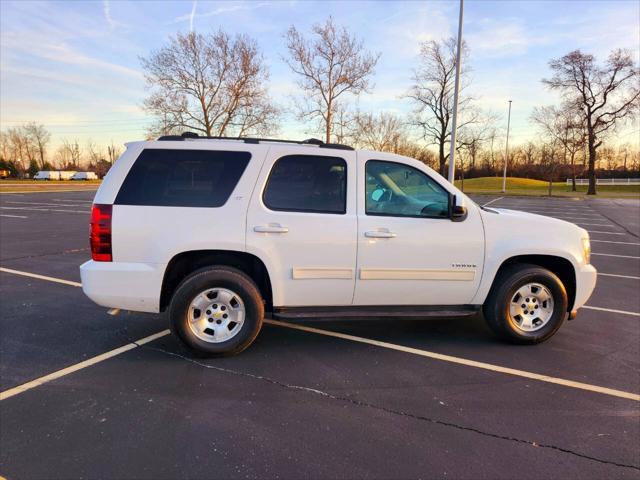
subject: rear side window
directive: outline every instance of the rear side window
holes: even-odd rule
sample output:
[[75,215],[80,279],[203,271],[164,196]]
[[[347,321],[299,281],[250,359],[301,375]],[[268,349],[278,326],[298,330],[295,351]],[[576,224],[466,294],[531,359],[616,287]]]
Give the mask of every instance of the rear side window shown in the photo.
[[251,157],[250,152],[199,150],[147,149],[141,153],[130,170],[116,198],[115,203],[122,205],[171,206],[200,207],[219,207],[225,204],[239,180]]
[[346,163],[344,159],[334,157],[303,155],[290,155],[278,159],[273,166],[263,194],[263,200],[266,206],[272,210],[319,213],[344,214],[346,210]]

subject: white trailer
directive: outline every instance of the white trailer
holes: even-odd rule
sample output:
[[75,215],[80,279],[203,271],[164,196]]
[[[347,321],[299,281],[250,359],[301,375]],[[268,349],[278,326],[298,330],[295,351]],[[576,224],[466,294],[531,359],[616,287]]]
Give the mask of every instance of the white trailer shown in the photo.
[[35,180],[44,180],[48,181],[53,180],[60,180],[60,172],[56,171],[38,171],[34,177],[32,178]]
[[96,173],[94,172],[76,172],[71,178],[71,180],[97,180],[98,178]]
[[59,171],[59,180],[70,180],[77,172],[75,171]]

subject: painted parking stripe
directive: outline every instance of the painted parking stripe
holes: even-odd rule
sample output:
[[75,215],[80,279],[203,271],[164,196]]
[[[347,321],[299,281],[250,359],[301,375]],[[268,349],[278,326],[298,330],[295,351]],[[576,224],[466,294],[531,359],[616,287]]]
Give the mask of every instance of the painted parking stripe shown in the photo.
[[638,259],[640,259],[640,257],[639,256],[621,255],[615,254],[597,253],[593,253],[592,251],[591,255],[600,256],[604,256],[621,258]]
[[[351,335],[273,320],[266,319],[265,323],[272,325],[338,338],[371,345],[453,363],[545,382],[632,400],[640,401],[640,395],[629,392],[558,378],[467,359],[375,340]],[[170,333],[168,329],[153,335],[72,366],[10,390],[0,393],[0,401],[4,395],[13,390],[19,390],[9,396],[12,396],[52,380],[107,359],[143,344],[154,340]],[[79,282],[72,282],[30,273],[0,268],[3,271],[75,286],[80,286]],[[584,308],[630,314],[640,316],[640,314],[636,313],[582,306]],[[82,365],[79,369],[75,367]]]
[[580,211],[560,210],[556,210],[552,211],[539,209],[535,208],[536,209],[526,209],[526,211],[531,212],[542,212],[551,216],[563,214],[567,214],[586,217],[603,217],[602,215],[598,214],[589,213],[588,211]]
[[25,190],[3,191],[0,190],[0,195],[12,195],[21,196],[21,194],[44,193],[52,193],[73,192],[77,192],[96,191],[98,188],[92,189],[88,188],[80,189],[64,189],[60,188],[46,189],[47,188],[39,190]]
[[0,401],[4,400],[62,377],[91,366],[126,352],[169,334],[171,332],[167,329],[127,344],[110,351],[104,353],[44,376],[10,389],[0,392]]
[[640,317],[640,313],[628,311],[614,309],[610,309],[601,307],[597,307],[584,305],[580,308],[594,310],[627,315]]
[[264,320],[267,324],[318,334],[379,347],[457,364],[540,381],[608,395],[636,401],[640,401],[640,395],[633,393],[549,376],[467,359],[414,348],[342,333],[274,320]]
[[15,215],[4,214],[0,214],[0,217],[4,217],[15,218],[27,219],[29,217],[25,216]]
[[626,233],[618,232],[611,232],[595,231],[587,229],[588,232],[591,233],[599,234],[618,235],[626,235]]
[[89,200],[73,199],[51,199],[51,201],[62,202],[67,202],[71,203],[72,202],[84,204],[92,204],[93,202]]
[[76,213],[81,213],[85,214],[90,213],[90,209],[80,211],[80,210],[56,209],[45,208],[27,207],[11,207],[1,206],[0,209],[11,210],[19,210],[34,211],[53,212]]
[[636,242],[624,242],[614,241],[600,240],[590,239],[591,242],[606,243],[614,244],[631,245],[639,246],[640,244],[640,243]]
[[58,202],[49,203],[43,202],[36,202],[14,201],[3,201],[4,204],[16,205],[40,207],[47,207],[51,206],[58,207],[76,207],[74,208],[84,207],[85,205],[74,204],[69,202],[62,203]]
[[607,227],[617,227],[616,225],[610,224],[598,224],[586,223],[579,221],[581,222],[574,222],[580,225],[590,226]]
[[600,276],[612,277],[623,278],[627,279],[640,280],[640,276],[635,276],[623,275],[606,273],[598,272],[597,275]]
[[42,275],[1,267],[0,266],[0,271],[3,272],[37,279],[42,280],[63,284],[76,287],[80,287],[83,285],[79,282],[76,282]]
[[487,206],[504,198],[505,197],[499,197],[483,204],[482,207]]

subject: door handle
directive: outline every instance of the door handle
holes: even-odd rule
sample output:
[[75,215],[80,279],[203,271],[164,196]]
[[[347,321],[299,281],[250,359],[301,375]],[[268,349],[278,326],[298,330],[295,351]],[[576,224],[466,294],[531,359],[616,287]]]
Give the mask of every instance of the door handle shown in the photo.
[[263,233],[288,233],[289,229],[278,224],[271,224],[267,225],[260,225],[253,228],[254,232]]
[[387,230],[378,230],[376,231],[369,231],[365,232],[365,236],[371,238],[395,238],[397,235],[394,233]]

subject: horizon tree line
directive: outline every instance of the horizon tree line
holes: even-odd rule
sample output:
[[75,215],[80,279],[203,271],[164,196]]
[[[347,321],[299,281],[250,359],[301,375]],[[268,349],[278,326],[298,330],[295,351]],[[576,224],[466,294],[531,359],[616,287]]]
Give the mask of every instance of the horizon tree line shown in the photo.
[[[374,89],[373,77],[381,54],[368,51],[363,42],[329,17],[324,23],[314,25],[308,36],[292,25],[283,35],[287,53],[283,59],[296,79],[298,90],[287,107],[275,104],[268,93],[269,69],[256,41],[247,35],[231,35],[221,30],[205,34],[191,32],[170,37],[168,43],[140,60],[150,92],[143,105],[154,120],[148,131],[149,138],[189,130],[208,136],[278,136],[280,120],[286,109],[307,126],[310,133],[322,135],[325,142],[351,143],[358,147],[410,155],[428,164],[444,176],[448,168],[455,68],[455,38],[422,42],[409,89],[400,97],[412,107],[407,115],[362,111],[349,103]],[[607,148],[606,164],[611,167],[611,157],[622,164],[625,172],[636,164],[637,152],[626,146],[623,154],[612,155],[606,144],[625,122],[636,117],[640,108],[640,72],[629,51],[613,50],[605,62],[599,64],[594,56],[577,50],[549,62],[552,76],[541,80],[548,88],[560,94],[561,104],[536,107],[529,118],[539,133],[537,144],[531,142],[512,149],[507,160],[509,172],[517,173],[517,169],[540,178],[553,179],[562,174],[573,180],[586,170],[589,180],[588,194],[596,194],[596,171],[603,166],[597,154]],[[479,109],[475,98],[467,93],[470,84],[469,47],[463,43],[458,129],[456,149],[460,175],[497,174],[505,160],[497,114]],[[21,127],[9,129],[0,136],[0,153],[5,162],[17,158],[43,170],[46,165],[45,152],[51,136],[42,125],[32,122]],[[79,165],[82,156],[90,165],[115,160],[113,144],[103,152],[90,141],[82,155],[78,141],[65,140],[56,152],[54,161],[65,166]]]

